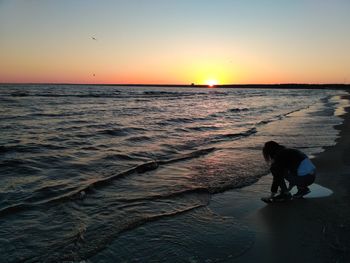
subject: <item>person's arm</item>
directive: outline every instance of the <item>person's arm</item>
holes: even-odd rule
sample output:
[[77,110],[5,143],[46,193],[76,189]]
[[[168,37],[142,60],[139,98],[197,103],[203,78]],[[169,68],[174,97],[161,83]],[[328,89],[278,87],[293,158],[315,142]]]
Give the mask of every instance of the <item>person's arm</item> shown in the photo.
[[271,191],[271,196],[273,196],[277,193],[279,184],[278,181],[277,181],[275,176],[273,176],[273,180],[270,191]]
[[284,172],[284,170],[282,166],[277,162],[273,162],[270,168],[270,170],[273,176],[273,181],[271,187],[271,192],[272,194],[276,194],[281,183],[281,180],[284,180],[283,176]]

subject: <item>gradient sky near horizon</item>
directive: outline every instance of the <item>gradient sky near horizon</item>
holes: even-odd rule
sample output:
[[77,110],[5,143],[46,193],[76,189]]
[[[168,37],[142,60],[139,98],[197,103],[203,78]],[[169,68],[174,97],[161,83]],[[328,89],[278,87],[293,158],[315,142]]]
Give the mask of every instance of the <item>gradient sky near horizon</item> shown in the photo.
[[0,83],[18,82],[65,83],[140,83],[205,84],[212,80],[220,84],[261,83],[350,83],[350,0],[344,0],[160,0],[0,0]]

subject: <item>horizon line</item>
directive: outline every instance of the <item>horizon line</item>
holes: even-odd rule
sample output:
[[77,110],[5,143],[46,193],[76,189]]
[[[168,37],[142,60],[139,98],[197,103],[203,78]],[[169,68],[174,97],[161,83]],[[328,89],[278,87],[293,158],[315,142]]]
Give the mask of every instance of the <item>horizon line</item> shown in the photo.
[[10,86],[21,85],[25,85],[32,86],[36,85],[40,86],[45,85],[55,85],[62,86],[66,85],[79,86],[98,86],[133,87],[165,87],[200,88],[251,88],[270,89],[268,88],[283,89],[337,89],[335,90],[343,89],[350,90],[350,84],[346,83],[286,83],[264,84],[220,84],[211,86],[204,84],[154,84],[127,84],[117,83],[113,84],[109,83],[0,83],[0,86],[8,85]]
[[[211,85],[205,84],[197,84],[193,83],[189,84],[161,83],[154,84],[146,83],[86,83],[64,82],[0,82],[0,85],[76,85],[109,86],[167,86],[172,87],[170,86],[177,87],[207,87]],[[212,85],[215,87],[239,86],[296,86],[327,86],[325,85],[334,86],[349,86],[350,83],[300,83],[288,82],[286,83],[240,83],[222,84]]]

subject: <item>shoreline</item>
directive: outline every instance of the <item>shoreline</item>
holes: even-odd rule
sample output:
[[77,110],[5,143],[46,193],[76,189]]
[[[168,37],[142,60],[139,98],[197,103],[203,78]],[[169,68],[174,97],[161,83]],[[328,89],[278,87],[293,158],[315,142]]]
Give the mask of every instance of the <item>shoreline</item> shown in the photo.
[[[255,234],[255,239],[249,248],[233,261],[242,263],[251,262],[350,262],[350,198],[349,194],[350,184],[350,136],[350,106],[347,106],[341,116],[343,123],[334,128],[340,131],[335,146],[325,147],[325,150],[314,157],[313,161],[317,168],[317,177],[315,183],[333,190],[333,194],[328,197],[297,200],[286,203],[267,205],[260,201],[261,194],[268,193],[272,177],[264,176],[256,183],[250,186],[234,190],[212,197],[209,208],[222,216],[232,217],[247,225]],[[350,101],[350,94],[341,97]]]

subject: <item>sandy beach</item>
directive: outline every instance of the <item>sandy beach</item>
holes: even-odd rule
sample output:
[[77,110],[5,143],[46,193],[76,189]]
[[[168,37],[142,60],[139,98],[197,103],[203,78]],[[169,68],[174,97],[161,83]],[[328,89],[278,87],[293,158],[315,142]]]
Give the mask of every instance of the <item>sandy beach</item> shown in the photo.
[[[249,226],[255,233],[255,238],[247,249],[231,261],[234,262],[350,262],[350,215],[349,196],[350,182],[349,178],[350,172],[350,108],[346,108],[342,116],[344,123],[335,128],[341,132],[335,146],[326,148],[325,151],[316,156],[313,160],[317,167],[317,176],[316,183],[330,189],[334,192],[330,197],[296,200],[286,203],[266,205],[258,200],[262,193],[268,193],[269,186],[271,181],[271,176],[262,177],[256,184],[235,191],[231,191],[214,197],[209,207],[219,215],[232,217]],[[342,97],[349,100],[350,96]]]

